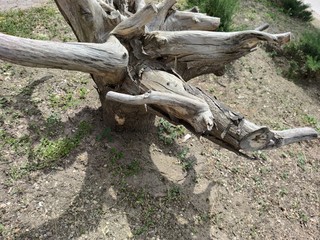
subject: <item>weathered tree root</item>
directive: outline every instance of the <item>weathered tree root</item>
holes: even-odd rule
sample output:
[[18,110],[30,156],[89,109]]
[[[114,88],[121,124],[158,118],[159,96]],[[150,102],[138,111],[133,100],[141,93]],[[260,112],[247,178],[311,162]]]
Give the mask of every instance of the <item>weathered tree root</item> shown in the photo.
[[[290,41],[290,33],[274,34],[262,32],[268,25],[262,25],[254,30],[226,33],[213,31],[219,26],[219,19],[194,11],[178,11],[173,8],[176,0],[167,0],[158,4],[145,4],[144,0],[55,0],[60,11],[71,27],[80,43],[60,43],[19,38],[0,34],[0,59],[27,66],[55,68],[80,71],[90,73],[96,83],[104,114],[104,118],[108,124],[121,125],[140,123],[145,119],[153,119],[154,113],[166,117],[176,124],[182,124],[197,134],[201,134],[217,144],[234,151],[251,151],[277,148],[291,143],[318,138],[318,132],[311,128],[300,128],[281,131],[273,131],[266,127],[257,126],[225,106],[210,95],[186,82],[191,78],[209,73],[222,75],[225,65],[255,50],[259,42],[265,41],[280,45]],[[152,113],[147,112],[143,105],[148,106]],[[140,121],[135,121],[140,117]]]

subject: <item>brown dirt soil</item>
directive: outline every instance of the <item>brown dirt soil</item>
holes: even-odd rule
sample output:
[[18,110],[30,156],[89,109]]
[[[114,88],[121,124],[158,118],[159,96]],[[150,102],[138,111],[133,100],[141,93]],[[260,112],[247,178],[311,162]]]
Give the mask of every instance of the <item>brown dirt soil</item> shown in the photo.
[[[11,138],[0,138],[1,153],[0,158],[0,238],[9,239],[204,239],[319,239],[320,140],[287,146],[277,150],[253,153],[254,160],[245,158],[228,151],[204,139],[193,136],[185,142],[182,137],[167,145],[159,138],[159,126],[147,133],[109,132],[102,122],[99,101],[92,82],[87,74],[56,70],[28,68],[0,62],[0,134],[7,133]],[[313,124],[309,117],[320,121],[320,83],[310,80],[291,82],[280,74],[285,63],[279,66],[261,46],[255,52],[235,62],[223,77],[203,76],[191,81],[199,86],[258,124],[270,126],[277,129]],[[85,121],[92,127],[92,131],[84,137],[71,153],[39,169],[26,168],[35,158],[29,150],[37,147],[41,138],[56,139],[75,135],[81,121]],[[243,10],[235,20],[244,18],[247,28],[258,26],[263,18],[272,18],[272,13],[259,2],[243,1]],[[298,32],[301,27],[299,22],[293,23],[283,19],[284,26],[275,25],[270,31],[291,27]],[[51,123],[55,116],[62,121]],[[81,89],[87,89],[85,96],[81,95]]]

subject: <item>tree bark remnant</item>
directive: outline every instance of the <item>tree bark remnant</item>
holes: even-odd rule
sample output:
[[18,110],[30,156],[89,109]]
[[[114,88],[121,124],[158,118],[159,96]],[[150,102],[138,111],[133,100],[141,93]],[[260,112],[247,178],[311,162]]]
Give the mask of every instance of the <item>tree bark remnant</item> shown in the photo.
[[266,127],[256,125],[230,109],[209,94],[186,82],[191,78],[210,73],[222,75],[227,64],[255,50],[259,42],[264,41],[280,45],[290,41],[290,33],[274,34],[262,32],[268,25],[264,25],[254,30],[235,32],[213,32],[219,25],[220,19],[200,13],[196,9],[184,11],[174,9],[175,0],[167,0],[158,4],[147,4],[142,0],[55,0],[60,11],[69,24],[80,43],[61,43],[26,39],[0,34],[0,59],[27,66],[67,69],[90,73],[96,84],[103,111],[104,120],[110,127],[127,129],[148,128],[153,122],[155,114],[162,116],[177,124],[182,124],[195,133],[199,134],[220,145],[233,151],[251,151],[276,148],[296,142],[318,138],[318,134],[313,128],[300,128],[281,131],[273,131]]

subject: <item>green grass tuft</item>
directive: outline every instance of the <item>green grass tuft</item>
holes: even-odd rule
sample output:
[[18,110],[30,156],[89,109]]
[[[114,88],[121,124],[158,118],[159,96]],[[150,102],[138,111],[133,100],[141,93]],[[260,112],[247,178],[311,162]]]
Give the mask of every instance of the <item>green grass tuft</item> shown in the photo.
[[164,144],[172,144],[175,140],[176,139],[184,135],[185,133],[185,129],[184,127],[180,125],[176,126],[161,118],[159,121],[158,128],[158,135],[160,139],[160,140],[164,142]]
[[211,16],[218,17],[220,18],[220,23],[219,30],[222,31],[229,31],[231,30],[232,20],[235,13],[239,4],[238,0],[188,0],[187,5],[189,7],[196,5],[200,8],[200,11],[206,13]]
[[73,38],[65,34],[71,32],[70,28],[66,24],[58,10],[54,8],[50,7],[41,7],[37,8],[31,8],[27,10],[14,10],[6,12],[0,12],[0,32],[11,35],[28,38],[44,40],[49,40],[57,38],[63,41],[69,41]]

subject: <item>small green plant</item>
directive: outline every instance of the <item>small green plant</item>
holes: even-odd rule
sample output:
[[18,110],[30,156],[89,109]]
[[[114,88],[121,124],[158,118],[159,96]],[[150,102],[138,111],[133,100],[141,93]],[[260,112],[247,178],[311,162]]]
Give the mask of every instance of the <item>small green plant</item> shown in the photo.
[[62,94],[53,94],[49,95],[49,105],[50,103],[51,107],[56,108],[68,109],[70,107],[76,106],[79,102],[79,100],[77,100],[73,97],[73,93],[70,91],[67,92]]
[[79,145],[81,140],[88,134],[90,133],[91,129],[91,125],[83,120],[80,124],[74,136],[68,137],[60,138],[56,140],[50,140],[47,138],[42,138],[39,145],[33,150],[33,154],[37,161],[29,166],[28,167],[32,169],[37,170],[52,166],[55,162],[61,158],[66,156],[74,149]]
[[304,21],[308,22],[312,20],[312,13],[308,10],[310,6],[302,2],[304,1],[298,0],[273,0],[276,4],[282,8],[285,13],[292,17],[300,19]]
[[288,194],[288,193],[287,189],[283,188],[281,188],[279,192],[279,196],[282,197],[283,197]]
[[308,215],[303,211],[300,210],[298,213],[299,217],[299,220],[302,225],[306,225],[308,223],[309,219]]
[[287,180],[289,177],[289,173],[287,172],[283,172],[280,176],[281,179],[283,180]]
[[303,118],[304,122],[305,122],[311,126],[315,128],[316,128],[317,131],[320,131],[320,121],[318,121],[316,117],[315,117],[311,115],[307,114],[303,116]]
[[112,164],[115,164],[116,162],[124,157],[124,153],[121,151],[119,151],[115,148],[111,148],[111,157],[110,159]]
[[49,136],[53,136],[57,133],[60,128],[61,124],[61,118],[58,114],[54,113],[55,114],[51,114],[46,120],[45,124],[47,133]]
[[236,11],[239,4],[238,0],[188,0],[188,7],[190,7],[196,5],[200,8],[200,11],[206,13],[211,16],[218,17],[220,18],[220,23],[219,30],[222,31],[230,31],[231,29],[233,15],[234,15]]
[[189,153],[189,149],[187,148],[183,148],[183,149],[179,151],[177,157],[179,158],[180,162],[181,166],[182,164],[182,169],[187,172],[190,171],[193,167],[195,162],[193,162],[195,161],[189,158],[187,158],[187,154]]
[[152,207],[148,207],[143,213],[142,215],[143,219],[143,225],[136,229],[133,233],[137,236],[141,235],[146,232],[152,227],[154,226],[156,222],[154,221],[155,209]]
[[167,192],[167,200],[171,201],[175,201],[179,199],[181,194],[181,189],[177,186],[173,186],[169,188]]
[[316,75],[315,74],[320,72],[320,29],[316,29],[313,31],[304,32],[301,37],[298,41],[288,45],[285,49],[285,54],[290,60],[290,67],[287,75],[291,78],[296,78],[302,76],[308,76],[312,77]]
[[134,160],[132,161],[131,162],[131,163],[127,165],[125,170],[124,173],[127,176],[131,176],[136,175],[140,172],[141,168],[140,163],[138,160]]
[[176,126],[170,123],[166,120],[161,118],[159,121],[158,126],[158,135],[161,141],[162,141],[166,144],[171,144],[175,141],[174,140],[184,135],[185,133],[185,129],[184,127],[180,125]]
[[3,97],[0,97],[0,108],[4,107],[7,102],[7,99]]
[[112,142],[113,138],[112,140],[111,129],[112,128],[106,127],[101,133],[96,136],[96,140],[98,141],[102,141],[102,140],[106,139],[110,142]]
[[7,173],[10,178],[11,181],[15,181],[22,178],[24,176],[28,174],[29,170],[27,165],[26,164],[22,166],[14,166],[10,167],[9,171],[7,172],[9,173]]
[[306,65],[307,69],[311,71],[312,72],[316,72],[320,70],[320,59],[319,61],[318,57],[314,57],[309,55],[307,55]]
[[[58,21],[63,19],[59,15],[56,9],[47,7],[42,7],[40,8],[32,8],[28,10],[15,10],[7,12],[0,13],[0,32],[16,36],[32,38],[46,40],[53,38],[59,34],[58,27]],[[46,34],[40,33],[39,29],[47,29]]]
[[297,163],[298,167],[299,167],[303,170],[305,170],[306,160],[306,158],[304,154],[303,153],[299,153],[297,159]]
[[4,236],[3,235],[5,231],[5,228],[3,224],[0,223],[0,236]]
[[81,99],[85,99],[89,91],[85,88],[83,87],[82,86],[79,90],[79,98]]
[[253,153],[253,157],[260,160],[266,161],[268,158],[267,154],[265,152],[261,151],[256,151],[254,152]]

